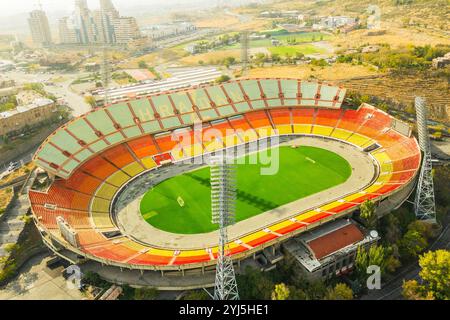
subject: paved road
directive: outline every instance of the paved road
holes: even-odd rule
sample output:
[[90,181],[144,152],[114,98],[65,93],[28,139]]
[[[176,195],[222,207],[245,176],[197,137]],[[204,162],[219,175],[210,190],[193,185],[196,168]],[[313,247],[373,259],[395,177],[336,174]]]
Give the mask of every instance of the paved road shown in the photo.
[[19,84],[30,83],[34,82],[43,83],[55,78],[62,77],[64,80],[51,86],[45,84],[45,90],[50,93],[65,100],[71,109],[74,116],[79,116],[91,110],[91,107],[85,102],[83,97],[70,90],[70,84],[76,79],[85,75],[85,73],[55,74],[29,74],[22,72],[15,71],[5,72],[5,76],[6,76],[14,80]]
[[[393,279],[389,282],[385,284],[381,290],[375,290],[366,295],[361,298],[361,300],[399,300],[403,299],[402,294],[402,288],[403,280],[411,280],[415,279],[418,280],[420,279],[419,274],[420,268],[417,262],[408,267]],[[433,251],[440,249],[445,249],[450,250],[450,224],[447,224],[440,236],[434,242],[429,249]]]

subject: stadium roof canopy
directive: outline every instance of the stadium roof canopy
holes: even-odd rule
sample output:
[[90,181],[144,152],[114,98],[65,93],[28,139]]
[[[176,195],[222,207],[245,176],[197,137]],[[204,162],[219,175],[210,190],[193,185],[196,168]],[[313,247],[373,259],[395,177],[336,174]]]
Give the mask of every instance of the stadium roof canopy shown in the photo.
[[316,82],[302,81],[298,79],[247,79],[224,83],[220,85],[201,86],[177,91],[173,91],[144,97],[134,100],[121,101],[92,111],[65,124],[47,138],[37,151],[34,158],[36,164],[50,172],[63,178],[69,178],[76,168],[95,155],[113,146],[143,135],[170,131],[179,128],[189,127],[195,123],[204,122],[240,114],[254,110],[282,107],[309,107],[340,108],[346,93],[346,89]]

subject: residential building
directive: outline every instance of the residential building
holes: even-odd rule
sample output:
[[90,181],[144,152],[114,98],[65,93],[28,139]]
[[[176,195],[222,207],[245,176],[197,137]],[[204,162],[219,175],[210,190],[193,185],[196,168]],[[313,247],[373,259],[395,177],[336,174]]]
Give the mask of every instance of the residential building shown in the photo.
[[127,44],[129,40],[140,38],[141,34],[137,23],[135,18],[131,17],[121,17],[113,21],[115,36],[115,42],[118,44]]
[[36,46],[40,47],[44,47],[48,46],[52,44],[52,38],[49,25],[48,19],[45,12],[42,10],[33,10],[30,14],[28,21],[29,26],[33,42]]
[[56,109],[54,101],[44,98],[35,99],[31,104],[16,107],[15,109],[3,112],[0,112],[0,136],[6,135],[20,130],[28,126],[32,126],[49,119],[53,116]]

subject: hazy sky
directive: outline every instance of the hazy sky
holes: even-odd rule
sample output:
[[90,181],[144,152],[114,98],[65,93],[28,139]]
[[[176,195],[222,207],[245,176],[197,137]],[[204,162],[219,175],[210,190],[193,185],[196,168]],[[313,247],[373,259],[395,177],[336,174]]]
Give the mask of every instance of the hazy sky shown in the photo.
[[[39,0],[0,0],[0,16],[9,16],[30,11],[37,8]],[[119,9],[139,5],[153,5],[159,3],[163,4],[174,3],[174,4],[192,1],[193,0],[113,0],[114,5]],[[48,12],[61,11],[71,11],[74,6],[74,0],[40,0],[44,10]],[[97,8],[99,5],[99,0],[88,0],[89,7],[93,9]],[[216,0],[202,0],[206,2],[214,1]]]

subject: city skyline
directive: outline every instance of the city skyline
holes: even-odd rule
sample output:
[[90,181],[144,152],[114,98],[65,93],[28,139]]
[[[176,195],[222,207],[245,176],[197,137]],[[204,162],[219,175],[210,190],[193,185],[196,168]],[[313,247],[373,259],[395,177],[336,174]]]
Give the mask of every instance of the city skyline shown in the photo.
[[[0,16],[10,16],[18,14],[26,13],[33,10],[39,9],[39,0],[19,0],[14,2],[0,2]],[[65,11],[67,12],[72,10],[74,2],[73,0],[40,0],[42,7],[42,9],[48,13],[52,13],[61,11]],[[113,3],[119,10],[129,8],[135,6],[151,6],[158,3],[161,0],[114,0]],[[92,10],[98,9],[100,5],[98,0],[87,0],[88,5]],[[210,1],[204,0],[184,0],[183,2],[199,3],[202,2],[207,3]],[[167,0],[163,2],[166,5],[172,3],[179,3],[181,0]]]

